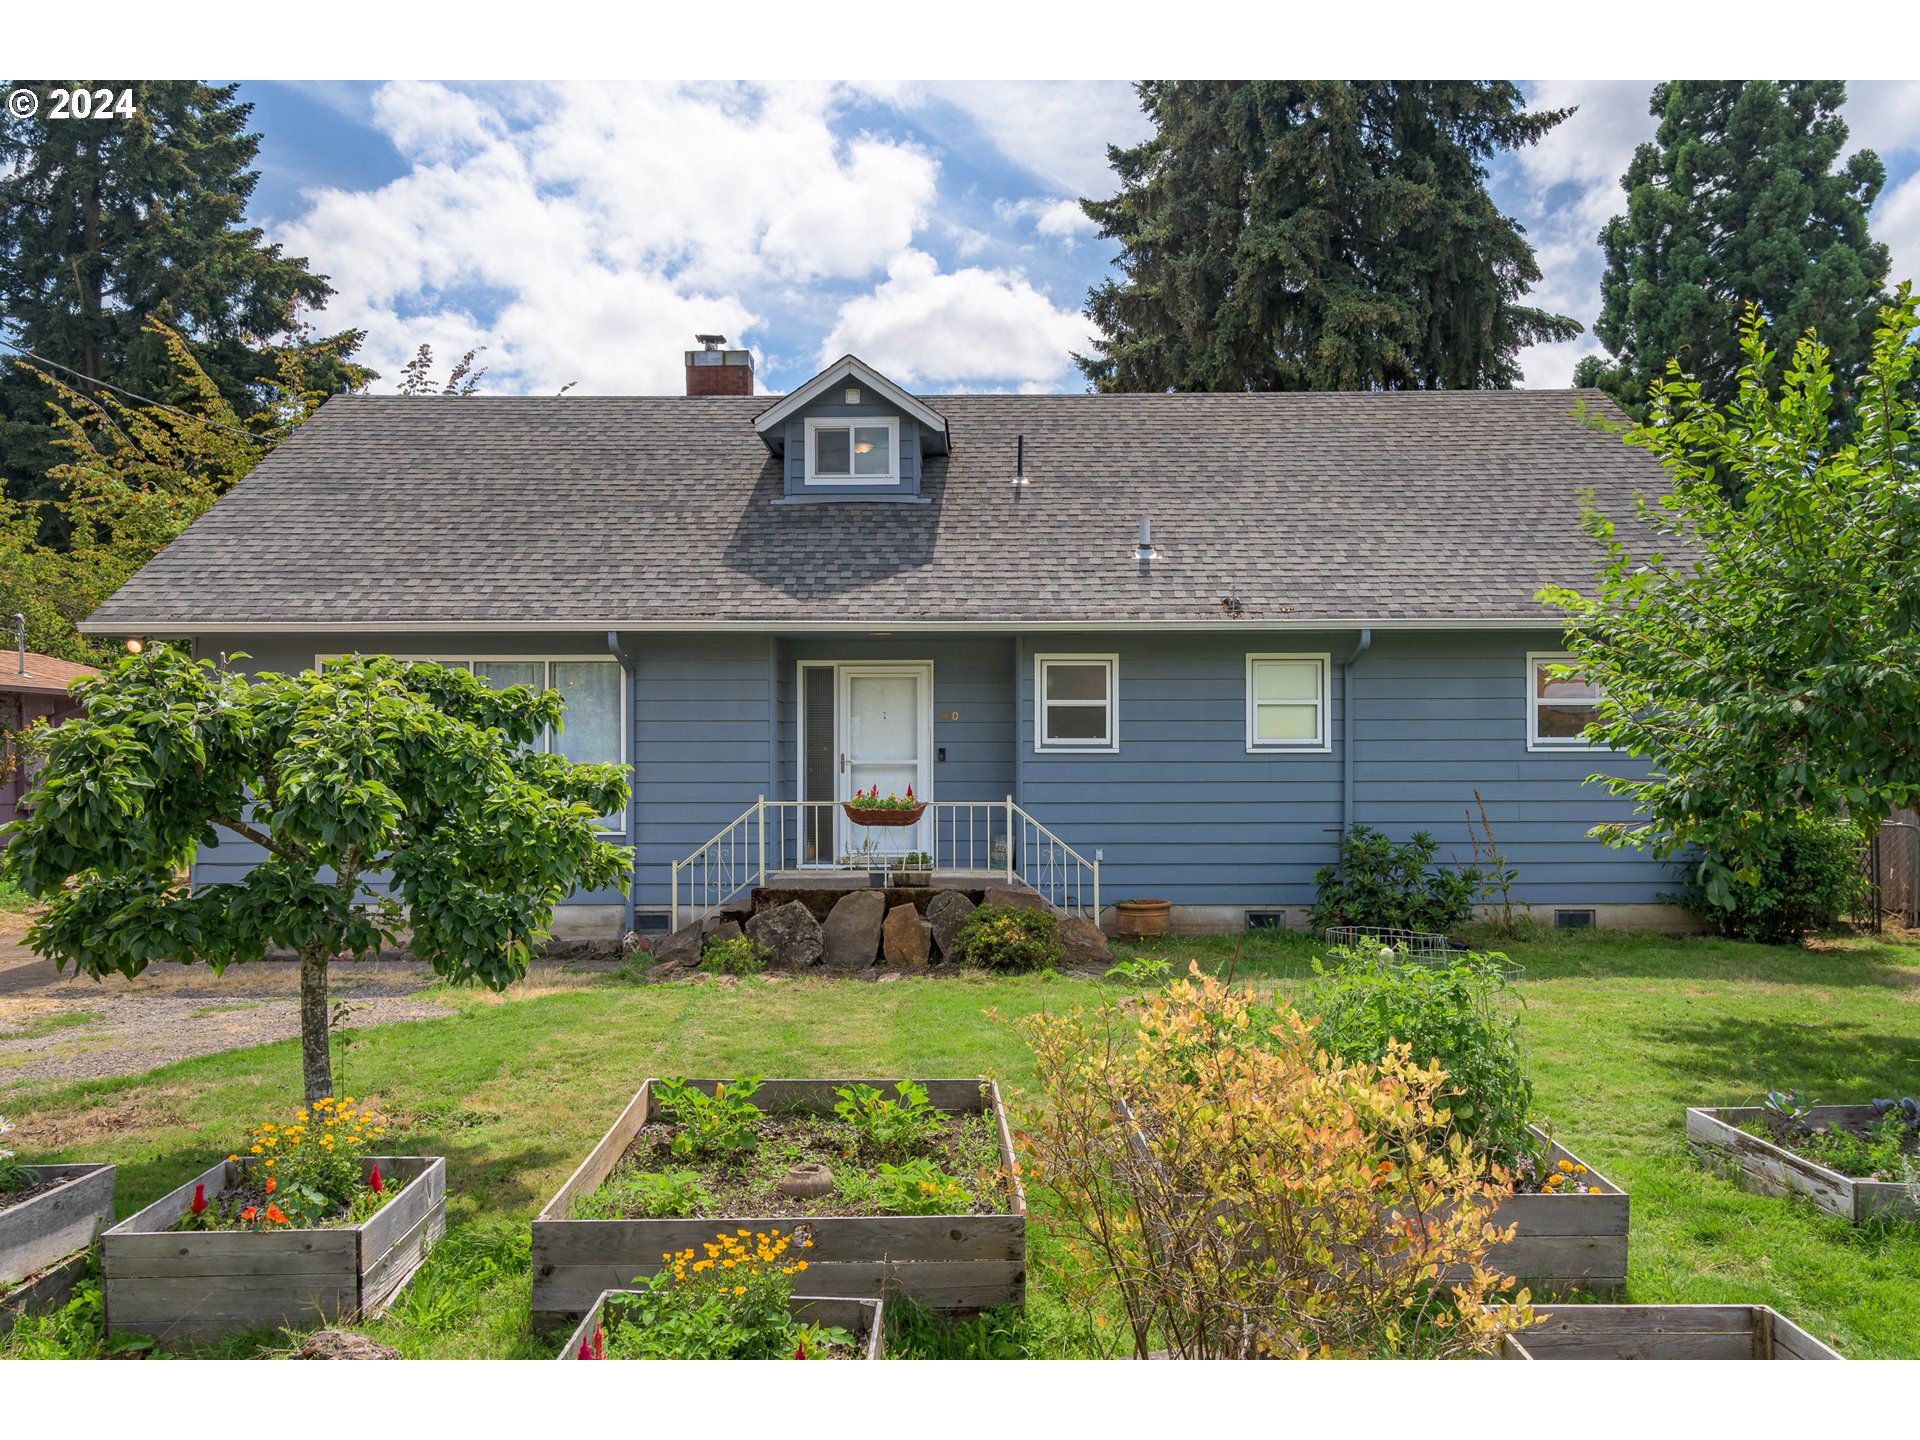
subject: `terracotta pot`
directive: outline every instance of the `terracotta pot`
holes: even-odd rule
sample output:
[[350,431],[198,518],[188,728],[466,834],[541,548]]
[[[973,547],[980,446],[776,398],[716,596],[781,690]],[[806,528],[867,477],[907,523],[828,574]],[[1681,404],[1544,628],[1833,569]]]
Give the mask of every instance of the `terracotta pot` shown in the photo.
[[1118,902],[1115,907],[1115,932],[1124,936],[1154,936],[1166,934],[1170,927],[1171,902],[1163,899],[1135,899]]
[[842,802],[845,813],[853,823],[866,826],[898,828],[912,825],[920,819],[926,808],[923,801],[910,808],[898,809],[888,809],[868,807],[857,807],[850,802]]

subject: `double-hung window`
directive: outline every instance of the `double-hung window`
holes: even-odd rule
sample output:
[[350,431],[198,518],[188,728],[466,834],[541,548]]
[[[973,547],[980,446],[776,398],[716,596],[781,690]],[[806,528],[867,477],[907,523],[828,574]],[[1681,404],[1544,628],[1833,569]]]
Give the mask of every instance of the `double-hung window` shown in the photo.
[[1527,745],[1530,750],[1606,748],[1591,745],[1584,735],[1585,727],[1597,718],[1602,689],[1578,673],[1556,673],[1556,668],[1571,663],[1573,657],[1564,653],[1530,653],[1528,659]]
[[1246,658],[1246,747],[1249,752],[1296,751],[1328,751],[1330,656],[1325,654],[1249,654]]
[[899,481],[898,420],[890,417],[867,420],[808,419],[806,423],[806,480],[808,484],[851,485],[893,485]]
[[1117,752],[1117,655],[1037,655],[1035,681],[1035,750],[1039,752]]

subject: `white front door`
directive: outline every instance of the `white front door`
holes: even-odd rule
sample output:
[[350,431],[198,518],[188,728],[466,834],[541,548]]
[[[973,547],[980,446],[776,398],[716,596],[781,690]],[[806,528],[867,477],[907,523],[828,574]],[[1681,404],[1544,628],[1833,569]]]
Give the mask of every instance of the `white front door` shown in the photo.
[[[838,666],[837,706],[839,762],[835,798],[842,801],[877,786],[881,797],[892,793],[904,798],[910,786],[918,800],[931,800],[932,677],[930,664],[863,663]],[[856,825],[841,815],[841,859],[879,854],[894,857],[928,849],[924,836],[928,821],[898,828]]]

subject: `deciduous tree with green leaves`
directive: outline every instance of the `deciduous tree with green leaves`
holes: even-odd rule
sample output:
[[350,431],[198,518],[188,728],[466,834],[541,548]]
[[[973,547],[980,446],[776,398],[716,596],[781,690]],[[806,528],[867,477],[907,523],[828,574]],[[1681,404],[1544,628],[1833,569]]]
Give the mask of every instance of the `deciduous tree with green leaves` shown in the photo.
[[[82,689],[85,713],[52,731],[40,783],[11,832],[0,870],[50,905],[27,934],[34,951],[93,977],[139,974],[155,961],[205,962],[216,972],[280,948],[298,953],[304,1091],[309,1102],[331,1093],[327,967],[336,955],[362,956],[399,941],[445,977],[502,988],[523,975],[558,902],[574,889],[627,889],[632,853],[604,839],[598,818],[624,808],[629,795],[624,766],[577,764],[536,744],[563,721],[560,694],[517,686],[496,690],[465,672],[378,656],[351,656],[298,675],[236,673],[162,647],[120,662]],[[183,872],[199,851],[219,845],[224,835],[259,845],[266,857],[239,881],[188,888]],[[375,902],[368,888],[384,876],[388,897]]]
[[1759,311],[1749,308],[1739,336],[1742,359],[1732,399],[1718,403],[1676,363],[1653,389],[1650,416],[1623,437],[1655,455],[1671,479],[1671,495],[1637,502],[1637,516],[1659,547],[1640,554],[1623,541],[1613,519],[1588,505],[1583,525],[1606,549],[1592,594],[1554,587],[1539,598],[1564,610],[1575,666],[1605,691],[1589,737],[1655,763],[1647,778],[1606,777],[1607,789],[1636,803],[1637,821],[1601,831],[1607,843],[1689,858],[1695,887],[1711,907],[1735,913],[1777,877],[1767,872],[1805,826],[1845,818],[1862,834],[1920,797],[1920,420],[1913,398],[1920,319],[1910,287],[1884,310],[1858,382],[1853,427],[1841,438],[1833,423],[1841,396],[1828,350],[1809,334],[1795,345],[1780,379]]
[[1889,252],[1869,234],[1868,215],[1885,181],[1885,167],[1871,150],[1842,157],[1849,130],[1839,114],[1847,93],[1844,81],[1669,81],[1653,87],[1649,108],[1660,121],[1654,142],[1640,145],[1621,181],[1628,205],[1599,235],[1607,260],[1595,333],[1614,358],[1586,357],[1577,369],[1575,383],[1603,388],[1634,416],[1645,416],[1649,389],[1675,357],[1715,404],[1734,401],[1746,359],[1741,330],[1743,307],[1756,304],[1776,333],[1796,336],[1816,329],[1844,391],[1850,391],[1868,358],[1889,272]]
[[1099,329],[1094,353],[1075,360],[1100,392],[1508,388],[1521,376],[1516,353],[1530,342],[1572,339],[1582,328],[1575,320],[1519,303],[1541,273],[1520,226],[1498,210],[1485,188],[1487,158],[1502,150],[1535,143],[1572,111],[1529,112],[1517,86],[1503,81],[1275,81],[1142,81],[1138,94],[1156,132],[1138,147],[1108,149],[1121,188],[1112,199],[1081,202],[1104,236],[1120,242],[1119,277],[1091,290],[1086,313]]

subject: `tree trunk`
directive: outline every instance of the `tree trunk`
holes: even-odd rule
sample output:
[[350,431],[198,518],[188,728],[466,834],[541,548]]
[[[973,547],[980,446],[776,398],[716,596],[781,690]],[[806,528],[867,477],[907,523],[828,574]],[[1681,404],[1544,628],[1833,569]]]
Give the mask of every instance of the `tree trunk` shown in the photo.
[[309,1104],[333,1094],[331,1071],[328,992],[328,966],[330,957],[325,942],[310,942],[300,953],[300,1013],[305,1100]]

